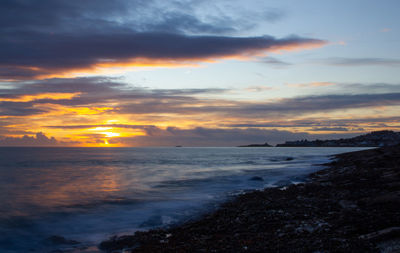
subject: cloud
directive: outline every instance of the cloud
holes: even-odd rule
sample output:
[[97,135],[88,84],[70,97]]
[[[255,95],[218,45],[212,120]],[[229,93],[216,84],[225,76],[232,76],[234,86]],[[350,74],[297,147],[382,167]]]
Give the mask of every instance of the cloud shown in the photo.
[[350,131],[346,128],[342,127],[321,127],[317,128],[313,128],[312,131],[330,131],[341,132],[345,131],[343,132]]
[[184,100],[151,101],[142,103],[128,104],[120,107],[120,113],[134,113],[139,114],[162,113],[177,113],[189,115],[192,114],[209,113],[246,118],[271,117],[281,115],[281,116],[300,115],[311,113],[331,111],[346,109],[365,108],[380,106],[389,106],[400,105],[400,93],[377,94],[332,95],[318,95],[288,98],[267,102],[226,101],[216,100],[214,102],[211,100],[203,101],[198,99],[194,100],[189,104]]
[[179,34],[153,33],[140,33],[134,32],[103,34],[82,34],[78,36],[62,34],[48,34],[33,32],[32,33],[2,34],[5,39],[0,42],[0,73],[4,74],[0,78],[7,79],[41,78],[55,76],[72,75],[91,72],[103,69],[120,67],[163,66],[172,66],[192,64],[199,62],[206,62],[226,58],[235,58],[239,59],[274,51],[286,50],[288,51],[309,48],[319,47],[325,44],[323,40],[297,37],[289,37],[278,39],[270,36],[248,37],[202,36],[191,36]]
[[[232,9],[231,14],[223,14],[217,9],[227,7],[218,1],[212,4],[193,1],[171,1],[167,3],[158,0],[142,1],[105,1],[107,0],[77,2],[64,0],[22,1],[13,1],[5,0],[0,3],[0,15],[2,40],[0,42],[0,80],[22,80],[77,76],[106,71],[117,71],[122,68],[158,66],[167,67],[194,65],[203,62],[210,62],[227,58],[246,58],[256,55],[264,55],[270,51],[295,50],[306,49],[323,46],[327,42],[317,39],[292,36],[283,38],[277,38],[270,36],[232,36],[238,30],[248,30],[262,20],[276,21],[283,15],[280,10],[267,8],[262,10],[240,10],[252,16],[251,22]],[[207,9],[207,16],[202,12]]]
[[[262,132],[267,130],[309,132],[333,131],[352,134],[362,128],[367,131],[388,128],[394,129],[398,124],[399,118],[394,116],[400,103],[400,92],[395,92],[395,84],[348,84],[349,90],[347,94],[323,94],[253,101],[231,99],[228,95],[222,99],[212,95],[226,92],[229,96],[229,90],[212,89],[151,89],[131,86],[119,79],[95,77],[91,78],[56,79],[16,82],[0,89],[0,133],[11,138],[34,132],[43,131],[57,137],[63,145],[74,145],[68,142],[77,142],[81,145],[96,145],[96,143],[113,143],[120,142],[125,145],[172,145],[175,141],[182,141],[183,145],[203,145],[232,146],[253,142],[270,132]],[[286,140],[291,135],[278,132],[276,142]],[[344,110],[350,110],[354,113],[372,111],[367,114],[360,113],[358,117],[350,117]],[[379,118],[370,116],[377,111],[383,112]],[[353,94],[354,90],[362,92],[366,90],[371,93]],[[255,86],[254,91],[266,88]],[[234,135],[242,136],[235,140]],[[296,139],[303,136],[295,135]]]
[[279,59],[272,57],[266,57],[258,59],[258,62],[262,63],[278,68],[287,67],[292,65],[291,63],[279,60]]
[[321,62],[328,65],[339,66],[390,66],[394,67],[400,65],[400,59],[382,58],[350,58],[338,57],[334,57],[332,58],[327,58],[320,61]]
[[22,137],[7,137],[0,139],[0,146],[54,146],[58,144],[57,140],[53,137],[49,138],[44,134],[42,132],[38,132],[35,136],[31,136],[25,135]]
[[288,84],[286,85],[290,87],[303,88],[322,87],[329,86],[337,85],[336,83],[330,82],[312,82],[308,83],[300,83],[292,84]]
[[[330,94],[312,95],[253,102],[227,99],[214,99],[207,95],[229,91],[217,89],[149,89],[137,87],[132,87],[125,83],[118,80],[98,77],[94,78],[56,79],[30,82],[14,83],[15,88],[5,89],[0,89],[0,115],[9,116],[24,116],[40,114],[49,112],[61,106],[66,107],[65,112],[78,112],[81,108],[83,114],[90,109],[97,113],[112,113],[120,115],[157,115],[168,114],[177,116],[184,114],[188,116],[193,115],[207,115],[232,116],[245,119],[249,118],[287,116],[347,109],[366,108],[381,106],[393,106],[400,105],[400,92],[389,88],[397,85],[381,84],[372,85],[348,84],[349,94]],[[369,94],[361,93],[352,95],[352,88],[364,93],[366,87],[370,87]],[[260,90],[265,88],[255,86],[252,90]],[[207,94],[206,98],[201,94]]]
[[93,125],[62,125],[56,126],[58,125],[52,126],[45,126],[43,127],[49,128],[68,129],[85,129],[102,127],[117,128],[139,129],[145,130],[157,128],[153,125],[142,125],[122,124],[95,124]]
[[77,2],[65,0],[43,0],[39,2],[31,0],[19,1],[5,0],[1,2],[0,19],[4,27],[8,30],[24,30],[53,32],[57,29],[63,32],[76,32],[110,30],[127,30],[159,32],[190,33],[211,33],[218,34],[254,28],[261,22],[277,22],[286,15],[283,10],[262,5],[257,8],[241,8],[238,12],[238,3],[228,4],[224,1],[176,0],[172,1],[154,0],[143,1],[139,0],[102,0]]
[[283,119],[279,120],[273,119],[259,120],[258,123],[253,123],[254,120],[238,124],[225,124],[220,126],[230,128],[276,128],[280,129],[285,128],[294,129],[298,128],[305,129],[308,131],[333,131],[338,132],[353,131],[351,132],[360,131],[369,131],[378,130],[382,128],[399,128],[398,124],[400,117],[369,117],[361,116],[358,118],[346,118],[346,115],[343,115],[343,118],[339,117],[326,117],[322,118],[314,117],[306,117],[302,119],[292,120],[294,119]]
[[25,116],[39,114],[46,112],[47,110],[35,108],[33,103],[31,102],[0,102],[0,116]]
[[354,94],[346,95],[348,94],[322,95],[315,95],[291,98],[283,99],[274,102],[264,103],[260,103],[253,105],[247,105],[237,110],[243,113],[264,113],[268,114],[268,112],[275,113],[299,113],[325,111],[344,109],[364,108],[364,107],[400,105],[400,93],[388,93],[386,94]]
[[[285,131],[273,129],[269,130],[259,129],[231,129],[209,128],[198,127],[190,129],[183,129],[176,127],[169,127],[162,129],[153,126],[146,129],[146,135],[130,137],[118,137],[107,140],[111,144],[115,143],[133,146],[174,146],[178,145],[189,146],[235,146],[252,143],[262,143],[267,142],[273,144],[280,143],[285,140],[311,139],[336,138],[351,137],[357,135],[356,133],[342,134],[311,134],[304,132],[297,132]],[[11,137],[0,138],[0,146],[34,146],[81,145],[84,143],[77,141],[58,142],[54,137],[49,138],[39,131],[35,136]],[[94,133],[88,143],[95,143],[104,144],[104,137]]]
[[269,91],[275,88],[272,88],[274,87],[259,85],[261,86],[251,86],[244,89],[245,90],[249,92],[260,92]]
[[170,127],[163,130],[161,128],[156,134],[144,136],[139,136],[128,138],[115,138],[111,141],[115,143],[123,143],[127,145],[138,146],[174,146],[178,145],[187,146],[235,146],[253,143],[263,143],[267,142],[273,144],[280,143],[285,140],[312,139],[335,138],[339,138],[356,136],[358,133],[340,134],[309,134],[305,132],[298,132],[282,131],[274,129],[270,130],[258,129],[218,129],[197,127],[192,129],[182,129],[174,127]]

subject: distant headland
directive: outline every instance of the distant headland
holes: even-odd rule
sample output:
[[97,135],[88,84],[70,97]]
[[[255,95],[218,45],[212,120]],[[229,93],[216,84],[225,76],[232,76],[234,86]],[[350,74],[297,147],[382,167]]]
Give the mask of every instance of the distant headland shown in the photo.
[[272,147],[272,145],[270,145],[266,142],[263,144],[256,144],[242,145],[237,147]]
[[[395,145],[400,144],[400,132],[396,132],[388,130],[384,130],[382,131],[376,131],[366,134],[358,136],[351,138],[344,138],[333,140],[316,140],[310,141],[306,139],[302,140],[292,141],[287,141],[281,144],[277,144],[276,147],[378,147],[391,146]],[[273,147],[267,143],[264,144],[257,144],[243,145],[238,147]]]

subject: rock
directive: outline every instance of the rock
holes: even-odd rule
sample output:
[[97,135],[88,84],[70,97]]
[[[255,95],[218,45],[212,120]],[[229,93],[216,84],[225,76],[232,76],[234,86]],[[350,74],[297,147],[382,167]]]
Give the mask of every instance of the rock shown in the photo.
[[286,180],[280,180],[274,183],[274,185],[276,185],[278,187],[284,187],[291,184],[292,182],[290,180],[284,179]]
[[339,203],[340,206],[345,209],[350,209],[357,208],[357,204],[351,201],[344,200],[340,200]]
[[398,238],[400,235],[400,227],[391,227],[387,228],[377,231],[364,235],[359,236],[360,239],[364,239],[371,240],[371,239],[375,240],[382,239],[382,238],[395,236]]
[[248,180],[255,181],[264,181],[262,177],[258,176],[254,176],[252,177]]

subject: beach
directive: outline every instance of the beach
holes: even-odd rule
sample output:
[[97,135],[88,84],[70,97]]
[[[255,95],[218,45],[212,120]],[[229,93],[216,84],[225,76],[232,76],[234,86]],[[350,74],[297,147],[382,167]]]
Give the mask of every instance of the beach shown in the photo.
[[400,199],[400,145],[395,146],[359,151],[336,155],[326,168],[311,174],[307,182],[258,190],[243,194],[221,205],[216,211],[191,221],[164,229],[155,229],[145,232],[137,232],[133,235],[114,237],[101,243],[98,247],[107,252],[400,252],[400,213],[399,209]]
[[221,204],[244,192],[275,186],[280,186],[302,182],[310,174],[324,167],[315,165],[329,162],[330,155],[359,150],[360,148],[239,148],[234,147],[218,148],[192,148],[186,147],[142,148],[26,148],[0,148],[0,193],[0,232],[3,236],[0,242],[0,253],[41,252],[69,252],[73,250],[88,252],[99,252],[97,245],[114,235],[132,234],[138,231],[146,231],[157,228],[164,228],[195,219],[218,208]]

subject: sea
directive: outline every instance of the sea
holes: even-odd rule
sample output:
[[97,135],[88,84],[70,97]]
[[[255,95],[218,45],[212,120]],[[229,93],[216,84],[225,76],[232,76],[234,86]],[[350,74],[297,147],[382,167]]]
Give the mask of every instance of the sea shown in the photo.
[[333,154],[361,150],[361,148],[250,148],[198,148],[187,147],[133,148],[60,148],[0,147],[0,253],[29,252],[100,252],[97,246],[101,241],[116,235],[132,234],[136,231],[176,225],[186,221],[195,219],[205,213],[214,210],[218,205],[232,197],[250,190],[258,190],[268,187],[281,187],[293,183],[300,183],[307,179],[308,174],[324,167],[320,164],[328,162]]

